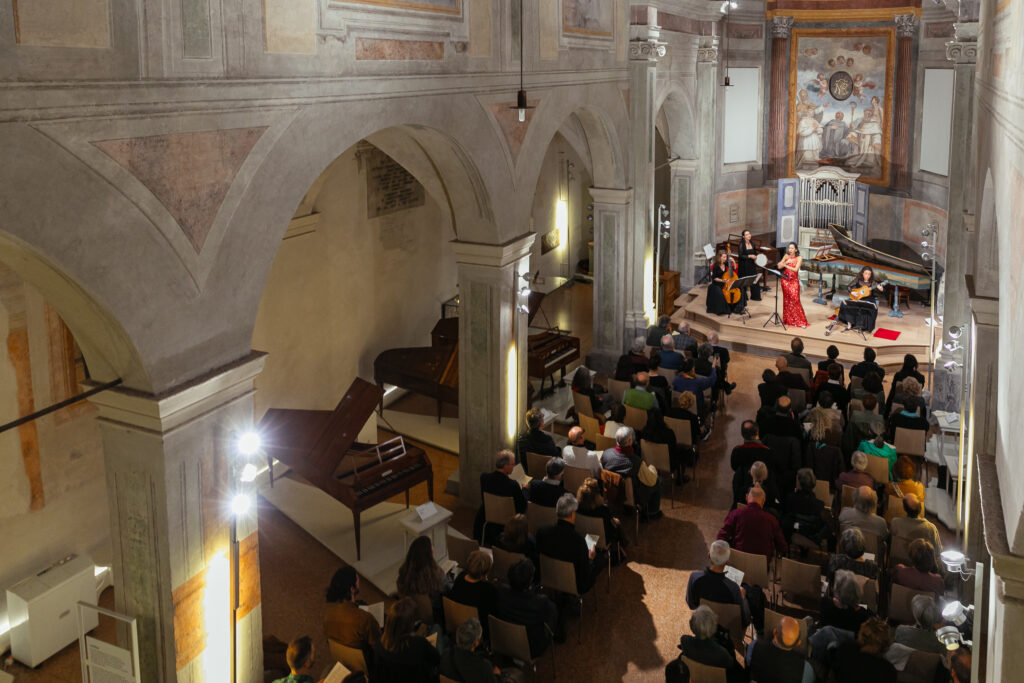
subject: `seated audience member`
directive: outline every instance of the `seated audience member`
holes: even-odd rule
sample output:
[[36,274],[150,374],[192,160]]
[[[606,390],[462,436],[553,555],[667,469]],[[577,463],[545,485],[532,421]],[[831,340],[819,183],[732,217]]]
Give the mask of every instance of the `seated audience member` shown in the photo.
[[780,494],[779,500],[781,503],[786,495],[795,488],[795,480],[796,472],[803,464],[802,442],[799,436],[781,435],[769,432],[764,434],[762,441],[771,451],[770,457],[765,460],[772,480],[777,487]]
[[787,388],[779,382],[776,373],[770,369],[765,369],[762,374],[762,383],[757,386],[762,408],[773,406],[778,398],[787,394]]
[[315,679],[311,676],[315,662],[315,649],[311,640],[308,636],[302,636],[291,641],[288,645],[286,652],[286,660],[290,671],[290,675],[274,682],[277,683],[314,683]]
[[757,461],[764,461],[771,458],[771,450],[759,441],[759,429],[757,423],[751,420],[745,420],[741,426],[741,435],[744,443],[733,448],[730,455],[730,466],[735,471],[747,471]]
[[879,574],[878,562],[864,558],[865,548],[865,542],[862,532],[856,527],[851,527],[841,532],[838,541],[837,553],[830,556],[827,567],[826,578],[830,585],[834,582],[835,573],[840,570],[846,570],[873,580],[877,579]]
[[551,435],[541,430],[543,422],[543,413],[538,409],[531,409],[526,412],[525,420],[527,428],[526,432],[520,435],[516,443],[516,462],[526,463],[526,452],[530,452],[553,457],[558,456],[560,452]]
[[482,550],[475,550],[468,557],[465,569],[457,578],[446,596],[450,599],[464,605],[476,607],[478,611],[478,617],[481,624],[488,624],[488,616],[495,612],[497,603],[497,587],[487,579],[493,564],[492,555]]
[[836,570],[831,586],[832,590],[832,597],[822,596],[820,610],[820,620],[821,626],[832,626],[836,628],[857,633],[864,622],[875,616],[871,609],[861,606],[862,598],[862,590],[861,586],[854,577],[853,573],[847,570]]
[[655,396],[651,391],[649,385],[649,374],[646,372],[641,372],[636,375],[635,385],[625,391],[622,400],[623,405],[646,411],[656,410],[658,406],[657,400]]
[[781,508],[781,501],[778,487],[770,476],[767,465],[761,461],[755,461],[748,470],[739,470],[734,474],[733,483],[734,504],[745,503],[747,492],[753,487],[759,487],[765,494],[765,501],[764,508],[778,515]]
[[787,362],[789,368],[797,370],[805,370],[810,371],[812,368],[811,362],[803,355],[804,345],[803,341],[798,337],[794,337],[791,341],[791,352],[783,354]]
[[876,485],[876,481],[870,474],[865,471],[868,463],[867,456],[859,450],[852,454],[851,461],[852,469],[843,473],[836,479],[835,486],[835,491],[837,495],[837,502],[833,509],[840,509],[841,505],[841,494],[843,486],[848,486],[856,488],[864,486],[874,489]]
[[769,412],[765,410],[759,412],[759,429],[762,436],[769,434],[782,437],[792,437],[798,439],[802,439],[802,432],[801,427],[792,411],[792,400],[787,396],[781,396],[775,402],[774,409]]
[[686,359],[682,364],[677,375],[673,381],[672,389],[679,392],[692,392],[696,398],[698,413],[703,415],[705,411],[704,402],[704,391],[712,387],[717,380],[717,368],[713,365],[711,374],[707,377],[698,377],[694,371],[695,363],[692,359]]
[[440,673],[445,676],[461,683],[499,683],[500,669],[492,664],[478,649],[484,636],[481,620],[470,618],[456,629],[454,643],[441,658]]
[[942,547],[937,528],[931,522],[924,518],[922,504],[917,495],[910,493],[903,496],[903,506],[906,516],[892,518],[892,535],[908,539],[921,538],[931,543],[936,553],[941,553]]
[[752,614],[751,608],[746,599],[746,590],[725,575],[725,570],[730,556],[731,550],[727,542],[723,540],[716,540],[710,544],[707,569],[691,572],[686,589],[685,600],[691,610],[699,608],[702,599],[725,604],[735,604],[741,608],[742,626],[747,627],[753,618],[755,626],[759,631],[763,629],[764,601],[755,601],[755,604],[760,603],[760,615]]
[[589,549],[583,536],[575,531],[575,522],[578,505],[576,498],[571,494],[566,493],[557,501],[556,510],[557,519],[556,524],[538,529],[537,534],[537,548],[539,553],[555,559],[572,563],[575,570],[577,590],[581,595],[589,590],[593,585],[597,572],[594,561],[597,549]]
[[698,345],[697,341],[690,333],[690,327],[688,322],[684,320],[678,324],[677,330],[673,337],[674,348],[681,353],[690,352],[694,352]]
[[719,337],[718,333],[714,331],[710,331],[707,336],[707,341],[712,347],[713,355],[717,357],[719,362],[718,373],[719,382],[721,387],[728,395],[737,387],[735,382],[728,382],[728,366],[731,357],[728,349],[719,345]]
[[356,597],[359,592],[359,578],[354,568],[347,566],[341,568],[335,573],[327,590],[326,599],[327,603],[324,613],[324,632],[328,638],[348,647],[360,649],[368,656],[380,638],[381,632],[377,621],[369,612],[360,608],[356,602]]
[[790,371],[788,362],[785,356],[780,355],[775,360],[777,381],[788,389],[805,390],[809,388],[805,372],[794,372]]
[[[527,502],[521,486],[510,477],[515,467],[515,458],[513,452],[506,449],[499,451],[495,459],[495,467],[494,471],[481,474],[480,479],[481,498],[483,493],[513,498],[516,513],[525,513]],[[474,538],[485,541],[485,545],[489,545],[501,528],[496,525],[488,525],[488,536],[484,537],[485,517],[485,512],[482,504],[477,513],[474,524]]]
[[661,367],[670,370],[677,371],[681,368],[685,358],[681,352],[675,350],[673,338],[669,335],[662,337],[660,345],[661,347]]
[[837,683],[862,683],[867,680],[876,683],[897,683],[897,673],[895,668],[884,656],[891,643],[891,637],[889,627],[881,618],[871,618],[863,623],[857,631],[856,641],[841,642],[830,654],[831,670]]
[[945,655],[947,651],[945,647],[936,637],[936,631],[945,624],[935,599],[926,595],[920,594],[914,596],[911,600],[911,611],[915,620],[915,625],[900,625],[895,629],[894,642],[919,651]]
[[823,516],[826,505],[815,494],[816,479],[813,470],[809,468],[800,468],[796,474],[796,490],[785,499],[785,513],[783,519],[783,528],[788,541],[794,532],[799,534],[817,543],[830,538],[828,527]]
[[624,426],[619,428],[615,433],[616,446],[605,451],[601,457],[602,467],[623,477],[628,477],[632,480],[636,502],[642,509],[642,519],[647,520],[660,519],[663,515],[660,509],[661,491],[661,480],[659,476],[653,486],[644,485],[640,480],[639,471],[643,464],[642,459],[634,448],[634,434],[632,429]]
[[[625,406],[618,404],[612,409],[610,417],[605,423],[603,431],[604,435],[613,438],[618,429],[625,425]],[[602,453],[598,452],[599,458]]]
[[594,384],[591,372],[584,366],[579,366],[574,373],[571,386],[573,392],[589,398],[593,413],[599,420],[603,418],[603,413],[608,410],[616,399],[609,396],[603,387]]
[[878,498],[874,489],[866,486],[857,487],[854,499],[854,507],[842,508],[838,519],[840,526],[852,526],[877,535],[880,540],[885,540],[888,536],[889,530],[885,519],[876,514],[878,503]]
[[837,408],[831,407],[836,404],[831,392],[826,387],[817,393],[815,405],[809,407],[805,413],[805,421],[810,422],[811,414],[820,414],[828,418],[830,425],[830,430],[835,434],[830,434],[828,439],[831,444],[839,445],[842,428],[844,418],[842,412]]
[[539,556],[534,538],[529,534],[528,518],[523,514],[517,514],[506,523],[504,529],[493,545],[507,552],[523,554],[534,564],[535,569],[539,569]]
[[876,356],[876,352],[871,347],[866,347],[863,352],[863,361],[854,365],[851,369],[850,374],[851,377],[858,377],[863,379],[868,373],[873,371],[877,373],[880,378],[884,378],[885,374],[885,370],[875,362]]
[[834,363],[828,367],[827,371],[829,375],[828,379],[819,390],[826,390],[830,393],[837,408],[845,416],[850,398],[849,390],[843,384],[843,367],[837,363]]
[[869,455],[886,458],[889,464],[889,472],[890,480],[893,476],[893,468],[897,459],[897,454],[895,448],[891,445],[885,442],[884,434],[880,433],[872,439],[863,440],[857,445],[857,450]]
[[713,357],[714,353],[710,344],[705,342],[697,346],[694,361],[694,371],[696,375],[706,377],[710,376],[713,368]]
[[729,512],[722,527],[718,533],[717,538],[729,542],[731,547],[747,553],[764,555],[768,561],[776,554],[785,554],[788,547],[777,519],[769,513],[764,511],[765,501],[765,492],[757,487],[752,487],[746,497],[747,506],[741,509],[737,508]]
[[[525,626],[532,658],[536,658],[545,652],[550,643],[558,620],[558,610],[550,598],[532,589],[536,566],[528,560],[522,559],[513,564],[508,571],[508,586],[499,586],[496,616],[504,621]],[[558,641],[564,640],[564,632],[557,632]]]
[[621,521],[614,516],[601,493],[600,483],[597,479],[586,478],[577,491],[578,508],[577,513],[584,516],[600,518],[603,520],[606,545],[613,550],[613,563],[618,563],[625,556],[624,547],[629,544],[621,530]]
[[[930,427],[928,420],[920,415],[917,409],[908,407],[902,410],[891,414],[888,421],[888,427],[889,433],[895,437],[896,429],[905,429],[922,431],[927,432]],[[914,382],[911,378],[908,382]]]
[[[663,417],[660,413],[652,412],[649,416],[644,428],[641,432],[641,439],[657,444],[667,445],[674,478],[679,479],[676,475],[680,467],[687,467],[692,465],[694,461],[694,453],[692,448],[688,446],[680,446],[677,442],[675,433],[666,425]],[[683,475],[682,484],[689,480],[688,475]]]
[[774,630],[771,639],[759,638],[751,642],[746,653],[747,671],[751,679],[761,683],[814,683],[815,675],[810,663],[796,648],[801,645],[799,624],[794,618],[787,616],[782,618]]
[[[649,360],[644,354],[644,348],[645,346],[643,337],[638,337],[634,339],[630,352],[619,357],[616,367],[614,378],[619,381],[631,381],[634,374],[638,372],[648,370],[649,366]],[[611,396],[616,401],[621,401],[622,396]]]
[[950,670],[952,683],[967,683],[972,680],[972,653],[970,649],[965,647],[961,647],[950,656]]
[[918,362],[915,356],[911,354],[905,354],[902,368],[893,375],[888,404],[895,402],[901,402],[894,398],[898,388],[901,382],[907,378],[913,378],[921,388],[925,383],[925,378],[918,370]]
[[585,446],[584,430],[577,425],[569,429],[568,438],[568,444],[563,448],[562,458],[566,466],[588,469],[595,477],[599,476],[601,468],[600,457],[597,452],[589,449]]
[[666,665],[666,683],[688,683],[691,678],[682,657],[704,665],[725,669],[727,683],[746,683],[747,675],[734,656],[731,642],[728,648],[716,640],[718,629],[718,617],[708,606],[698,606],[690,617],[689,623],[693,636],[683,635],[678,646],[682,656]]
[[900,563],[892,571],[892,582],[919,591],[932,591],[937,597],[943,594],[945,587],[942,576],[937,572],[934,546],[924,539],[916,538],[910,544],[908,553],[911,564],[907,565]]
[[835,444],[829,441],[832,434],[832,422],[829,416],[823,412],[812,411],[808,416],[811,425],[805,452],[805,462],[809,463],[814,472],[816,479],[829,482],[830,488],[834,487],[834,483],[843,471],[843,459],[841,449]]
[[672,394],[671,385],[668,378],[657,372],[660,368],[661,356],[659,351],[652,351],[650,362],[650,370],[648,374],[648,390],[654,394],[657,400],[659,410],[664,413],[671,405],[671,398]]
[[905,496],[912,493],[919,502],[925,500],[925,488],[923,483],[915,479],[916,467],[911,459],[906,456],[899,456],[894,464],[892,475],[892,482],[899,491],[899,495]]
[[418,619],[426,623],[443,623],[443,606],[441,600],[442,594],[450,588],[452,582],[436,562],[430,537],[418,536],[410,545],[405,559],[399,569],[397,580],[397,591],[399,596],[413,598],[417,596],[428,596],[433,610],[433,614],[419,614]]
[[692,391],[681,392],[676,402],[676,406],[670,408],[664,416],[678,419],[688,420],[690,424],[691,443],[695,445],[700,443],[702,436],[702,422],[700,416],[695,412],[696,406],[696,398]]
[[405,597],[392,604],[387,610],[381,641],[374,648],[369,679],[379,681],[400,681],[414,683],[437,683],[440,655],[437,649],[425,638],[415,634],[417,623],[417,606],[411,598]]
[[884,433],[886,427],[884,417],[874,412],[877,405],[877,398],[872,394],[866,394],[862,400],[863,410],[852,410],[843,437],[844,452],[852,452],[861,441],[874,439],[877,434]]
[[870,371],[863,377],[862,386],[851,390],[851,398],[858,399],[863,401],[866,396],[871,395],[875,397],[877,406],[879,406],[879,412],[882,412],[882,407],[885,403],[884,389],[880,375],[874,371]]
[[[890,403],[901,404],[906,412],[913,414],[917,414],[923,418],[927,418],[927,402],[921,395],[922,389],[922,385],[918,380],[913,377],[906,377],[900,381],[900,390],[895,391],[892,396]],[[894,387],[897,381],[894,378]]]
[[670,320],[670,316],[666,315],[659,316],[657,325],[648,326],[647,330],[645,340],[647,346],[657,347],[660,346],[662,338],[667,335],[671,335]]
[[562,481],[565,464],[561,458],[555,457],[548,461],[545,468],[546,476],[542,479],[532,479],[526,491],[527,497],[530,502],[547,507],[554,507],[560,497],[566,493]]
[[[840,351],[836,345],[829,345],[826,350],[826,358],[818,363],[818,369],[827,371],[832,364],[837,364],[842,369],[843,366],[838,361]],[[840,377],[841,380],[842,375]]]

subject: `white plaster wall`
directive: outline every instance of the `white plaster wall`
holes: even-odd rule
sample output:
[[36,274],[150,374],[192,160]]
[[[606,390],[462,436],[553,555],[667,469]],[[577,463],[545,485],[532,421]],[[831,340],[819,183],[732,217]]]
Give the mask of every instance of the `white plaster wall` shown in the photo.
[[380,352],[389,348],[430,345],[430,331],[440,317],[441,303],[456,293],[456,272],[449,242],[454,236],[448,220],[429,194],[423,206],[372,219],[367,219],[365,181],[354,152],[351,148],[330,167],[314,208],[321,216],[315,232],[282,241],[260,303],[252,344],[253,348],[269,352],[265,368],[256,381],[255,415],[258,420],[268,408],[332,409],[356,375],[373,382],[373,361]]
[[[540,271],[542,277],[571,277],[579,260],[587,257],[587,242],[592,239],[591,224],[586,221],[587,207],[591,200],[586,190],[591,184],[590,176],[583,162],[563,136],[557,133],[552,140],[544,159],[537,184],[531,212],[532,230],[537,234],[531,259],[532,272]],[[568,238],[567,243],[542,255],[542,237],[556,227],[556,202],[563,194],[568,201]],[[565,161],[575,164],[570,172],[574,179],[567,183]]]

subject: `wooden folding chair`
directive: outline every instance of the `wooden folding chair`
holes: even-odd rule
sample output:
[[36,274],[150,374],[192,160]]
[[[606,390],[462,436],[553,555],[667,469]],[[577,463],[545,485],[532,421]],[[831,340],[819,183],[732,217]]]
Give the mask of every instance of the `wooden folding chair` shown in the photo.
[[593,411],[593,405],[590,396],[573,391],[572,393],[575,411],[578,417],[584,416],[597,419]]
[[901,496],[889,495],[887,499],[887,503],[884,512],[884,517],[887,523],[891,525],[893,519],[897,517],[902,517],[907,515],[903,507],[903,502]]
[[600,517],[584,515],[577,513],[575,520],[575,528],[578,533],[583,536],[592,535],[597,537],[596,548],[600,551],[604,551],[607,558],[608,589],[610,593],[611,566],[611,552],[605,534],[604,519]]
[[704,598],[700,602],[714,611],[718,618],[719,625],[727,629],[729,632],[736,649],[742,651],[745,634],[745,629],[742,623],[742,614],[740,605],[715,602]]
[[608,379],[608,388],[611,395],[616,401],[621,402],[623,398],[625,391],[631,387],[630,382],[612,379]]
[[365,676],[369,673],[364,653],[361,649],[348,647],[335,640],[328,638],[329,649],[334,660],[339,663],[351,672],[362,672]]
[[[809,657],[811,648],[808,639],[809,624],[813,621],[811,617],[805,617],[798,620],[799,628],[799,640],[795,650],[804,656]],[[771,639],[774,631],[779,625],[782,619],[786,615],[765,607],[764,614],[764,632],[766,637]]]
[[934,593],[927,591],[919,591],[897,584],[893,583],[890,590],[888,606],[888,616],[890,620],[900,624],[914,624],[915,622],[911,607],[911,601],[917,595],[925,595],[934,599]]
[[636,501],[635,496],[633,480],[630,476],[623,479],[623,508],[632,508],[635,518],[635,532],[634,541],[639,545],[640,517],[641,511]]
[[526,558],[525,554],[506,551],[503,549],[495,546],[491,548],[493,560],[491,571],[491,576],[502,583],[508,583],[508,569],[517,562]]
[[831,509],[833,502],[833,496],[830,491],[830,487],[829,482],[822,480],[817,480],[815,486],[815,496],[822,501],[827,509]]
[[[499,496],[485,492],[482,494],[485,516],[485,524],[495,524],[503,527],[516,514],[515,503],[514,499],[510,496]],[[486,529],[483,537],[487,539]]]
[[447,632],[454,633],[461,624],[470,619],[479,617],[479,611],[477,607],[460,603],[445,596],[442,599],[445,618],[445,628]]
[[579,417],[579,425],[583,429],[585,440],[594,441],[596,437],[602,435],[599,420],[594,417],[580,414]]
[[820,565],[805,564],[791,559],[782,557],[777,560],[777,569],[780,580],[780,593],[782,600],[790,602],[810,611],[817,611],[821,595],[821,569]]
[[890,545],[889,566],[893,568],[898,564],[912,565],[909,556],[909,546],[913,539],[907,538],[900,536],[892,536]]
[[593,478],[593,475],[589,469],[567,465],[563,471],[563,484],[566,491],[576,496],[580,488],[587,478]]
[[479,542],[474,539],[469,539],[448,533],[446,535],[446,545],[449,558],[456,562],[459,566],[465,568],[470,554],[480,548]]
[[439,683],[460,683],[442,674],[439,674]]
[[597,452],[601,453],[616,446],[616,442],[614,438],[601,434],[597,434],[594,438],[596,449]]
[[884,457],[868,454],[866,454],[868,461],[865,471],[873,477],[877,482],[885,484],[889,482],[889,460]]
[[675,435],[678,445],[693,446],[691,425],[689,420],[679,418],[665,417],[664,420],[666,425],[672,430]]
[[862,593],[862,603],[877,614],[878,608],[878,584],[876,580],[857,574],[853,574],[855,581],[860,585]]
[[789,388],[787,391],[787,395],[791,401],[791,407],[795,414],[799,415],[806,407],[806,391],[802,389]]
[[856,411],[860,411],[864,410],[863,401],[860,399],[851,398],[849,402],[849,410],[851,414]]
[[[544,586],[572,597],[576,598],[580,608],[580,616],[578,634],[578,643],[582,643],[582,630],[583,612],[582,608],[583,596],[577,586],[575,570],[573,563],[556,559],[541,553],[540,557],[541,569],[541,579]],[[595,611],[597,609],[595,593]]]
[[758,586],[767,591],[771,591],[772,585],[768,570],[768,560],[764,555],[747,553],[731,548],[728,564],[744,572],[744,583]]
[[689,672],[689,679],[690,683],[727,683],[726,669],[722,667],[714,667],[697,662],[684,656],[681,657]]
[[[882,541],[877,534],[862,528],[856,527],[863,535],[865,552],[873,554],[877,563],[881,565],[884,559],[882,556],[883,545]],[[840,533],[850,528],[855,528],[851,525],[844,524],[840,526]]]
[[[519,624],[515,624],[502,620],[492,614],[488,617],[489,623],[490,648],[492,653],[504,655],[523,662],[527,663],[536,671],[536,660],[531,655],[526,627]],[[552,677],[556,678],[556,669],[554,651],[552,646]]]
[[625,416],[624,423],[638,433],[645,427],[647,420],[647,411],[626,404],[625,409]]
[[841,508],[853,507],[857,488],[845,485],[842,487],[841,498]]
[[852,377],[851,375],[848,390],[852,393],[855,389],[862,388],[863,382],[863,378],[859,377]]
[[927,430],[919,429],[910,429],[899,427],[895,428],[894,446],[898,455],[904,455],[910,457],[914,462],[917,469],[918,476],[920,476],[923,466],[927,440]]
[[527,474],[534,479],[543,479],[546,475],[546,468],[547,464],[553,457],[531,452],[527,452],[526,456]]
[[666,474],[670,482],[670,506],[674,508],[674,486],[675,482],[671,465],[671,460],[668,445],[664,444],[656,443],[643,439],[641,442],[641,451],[645,460],[648,464],[653,465],[658,472]]
[[556,508],[545,506],[529,501],[527,504],[527,520],[530,533],[534,535],[541,528],[555,525],[557,522]]

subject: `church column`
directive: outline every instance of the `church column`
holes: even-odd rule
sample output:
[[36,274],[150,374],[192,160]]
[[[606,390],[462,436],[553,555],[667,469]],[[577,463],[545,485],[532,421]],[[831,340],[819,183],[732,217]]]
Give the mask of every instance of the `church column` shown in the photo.
[[693,254],[699,245],[695,243],[693,231],[693,184],[696,167],[695,160],[681,159],[670,162],[670,218],[672,225],[670,240],[670,268],[680,271],[680,285],[683,292],[693,286],[696,281]]
[[772,18],[770,28],[772,37],[770,71],[769,149],[768,154],[767,177],[770,181],[784,177],[786,173],[787,113],[789,98],[788,94],[789,78],[789,37],[794,18],[790,17],[777,16]]
[[627,255],[626,241],[632,191],[628,189],[612,189],[591,187],[590,192],[593,200],[594,230],[594,242],[593,335],[590,368],[604,372],[613,372],[617,359],[633,339],[624,337],[625,294],[626,286]]
[[624,274],[627,283],[625,296],[624,331],[627,340],[645,332],[648,323],[647,315],[654,317],[654,281],[656,276],[653,258],[654,232],[654,185],[655,95],[657,60],[666,54],[665,44],[659,41],[660,27],[652,25],[633,25],[629,49],[630,109],[630,178],[632,186],[632,202],[625,245],[627,264]]
[[[967,339],[964,374],[966,384],[963,410],[962,429],[966,428],[962,445],[966,457],[975,458],[977,453],[996,453],[998,437],[997,412],[998,407],[999,331],[999,300],[981,295],[976,289],[974,277],[968,276],[965,283],[969,301],[970,313],[967,333],[961,337]],[[966,504],[968,523],[963,551],[973,558],[982,559],[985,546],[982,524],[980,492],[973,485],[966,488],[967,496]],[[977,466],[972,462],[968,481],[975,482]]]
[[[112,538],[115,609],[137,619],[142,680],[158,682],[221,683],[230,679],[232,589],[234,582],[230,502],[235,492],[241,465],[236,449],[237,437],[253,425],[253,380],[263,368],[264,355],[257,353],[200,380],[156,396],[119,388],[103,392],[89,399],[98,407],[103,442]],[[237,682],[248,683],[262,680],[262,622],[255,503],[237,520],[239,597],[236,626]]]
[[480,504],[479,474],[493,469],[494,457],[501,448],[511,447],[522,420],[527,394],[527,315],[518,309],[528,301],[521,291],[530,285],[519,276],[530,273],[529,260],[535,235],[530,233],[501,245],[452,241],[458,268],[460,308],[459,319],[459,446],[460,450],[459,495],[463,502],[475,506]]
[[698,248],[707,243],[715,244],[714,225],[714,196],[718,146],[717,123],[719,40],[717,36],[703,36],[699,40],[696,74],[697,101],[698,161],[694,180],[693,225],[694,245]]
[[917,26],[917,18],[912,14],[895,16],[897,43],[897,62],[895,80],[892,156],[892,167],[893,171],[892,184],[894,189],[907,191],[910,187],[910,172],[909,165],[911,106],[913,98],[913,44]]

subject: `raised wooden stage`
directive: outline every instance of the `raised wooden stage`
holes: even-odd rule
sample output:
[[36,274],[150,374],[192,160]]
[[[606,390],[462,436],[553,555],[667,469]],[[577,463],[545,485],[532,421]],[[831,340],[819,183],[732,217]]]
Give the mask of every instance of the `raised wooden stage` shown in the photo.
[[[915,354],[922,369],[928,361],[929,329],[926,322],[930,310],[917,304],[901,307],[904,318],[889,317],[889,305],[880,303],[876,327],[901,332],[897,340],[889,341],[866,334],[864,340],[857,331],[841,332],[845,325],[837,324],[830,337],[824,335],[836,308],[813,303],[818,288],[805,288],[802,293],[802,304],[810,327],[804,329],[764,324],[774,311],[775,291],[763,293],[762,301],[749,301],[750,318],[738,316],[717,316],[706,312],[706,285],[700,285],[681,295],[676,301],[677,309],[671,319],[677,323],[685,318],[689,323],[692,331],[703,337],[713,330],[718,332],[721,341],[734,350],[756,353],[789,352],[791,339],[797,335],[804,341],[805,353],[814,358],[824,358],[827,346],[834,344],[840,349],[840,359],[848,364],[862,359],[863,348],[870,346],[876,350],[878,363],[884,366],[901,365],[905,353]],[[781,292],[778,312],[782,314]]]

